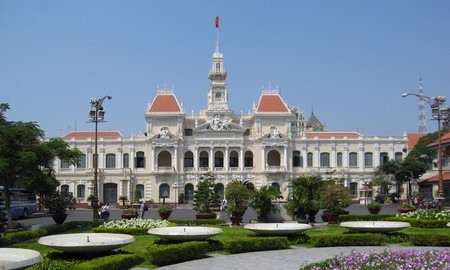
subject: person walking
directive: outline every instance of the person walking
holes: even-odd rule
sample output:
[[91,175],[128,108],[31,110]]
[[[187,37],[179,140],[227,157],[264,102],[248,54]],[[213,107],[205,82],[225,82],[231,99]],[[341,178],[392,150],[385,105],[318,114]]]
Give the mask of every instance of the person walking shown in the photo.
[[144,201],[140,201],[141,203],[140,207],[139,208],[138,217],[143,219],[144,217],[145,209],[146,207]]

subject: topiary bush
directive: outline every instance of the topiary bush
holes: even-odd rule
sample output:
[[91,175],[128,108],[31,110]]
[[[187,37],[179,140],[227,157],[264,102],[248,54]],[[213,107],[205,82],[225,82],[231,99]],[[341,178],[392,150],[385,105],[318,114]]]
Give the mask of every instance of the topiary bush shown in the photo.
[[137,255],[133,254],[115,254],[117,255],[106,256],[97,258],[77,264],[73,269],[80,270],[112,270],[110,269],[119,270],[127,270],[141,263],[145,260],[143,258]]
[[432,234],[418,233],[416,234],[411,234],[410,236],[410,240],[414,246],[450,246],[450,235],[448,234]]
[[371,233],[348,233],[350,234],[332,235],[311,236],[311,245],[315,247],[323,247],[346,246],[379,246],[383,245],[388,242],[389,242],[387,236],[383,234]]
[[390,217],[385,219],[388,221],[392,221],[409,222],[412,227],[427,228],[445,228],[447,223],[447,221],[441,220],[436,220],[418,219],[414,218],[394,217]]
[[175,244],[159,245],[153,244],[146,247],[149,257],[150,262],[155,265],[160,266],[172,264],[203,258],[207,254],[208,250],[208,242],[192,242],[187,242]]
[[175,223],[178,226],[194,226],[213,225],[217,225],[224,224],[227,222],[223,219],[197,219],[195,220],[171,220],[171,223]]
[[223,246],[224,250],[229,252],[233,254],[240,253],[259,251],[270,250],[276,250],[285,249],[289,248],[290,244],[287,237],[246,237],[248,238],[234,239],[228,240],[223,242]]
[[376,215],[366,214],[354,214],[350,215],[339,215],[338,223],[352,221],[383,221],[387,218],[395,217],[395,215],[389,215],[385,214],[381,215],[380,214]]

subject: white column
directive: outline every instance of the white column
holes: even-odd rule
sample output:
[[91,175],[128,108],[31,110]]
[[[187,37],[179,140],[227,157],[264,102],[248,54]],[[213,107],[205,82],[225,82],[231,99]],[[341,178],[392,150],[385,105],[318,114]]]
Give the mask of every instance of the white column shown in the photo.
[[127,183],[127,190],[128,194],[127,196],[131,203],[132,199],[132,195],[131,186],[132,180],[130,179]]
[[239,170],[242,171],[243,171],[244,165],[244,150],[243,152],[244,148],[242,147],[240,147],[239,160]]
[[394,146],[391,142],[391,144],[389,144],[389,149],[390,147],[389,154],[389,160],[395,160],[395,157]]
[[155,163],[156,161],[155,154],[156,150],[155,152],[155,148],[153,145],[151,148],[151,169],[153,173],[155,170]]
[[348,167],[349,165],[349,161],[348,163],[349,156],[348,145],[346,145],[344,146],[343,161],[343,165],[344,167]]
[[194,158],[193,156],[194,160],[194,166],[193,164],[195,171],[197,171],[199,170],[198,164],[199,166],[199,151],[198,147],[195,147],[193,154]]
[[175,146],[174,149],[174,159],[175,159],[173,163],[174,164],[174,168],[177,173],[178,169],[178,146]]
[[225,161],[224,159],[225,165],[224,163],[225,171],[227,172],[229,168],[229,148],[227,145],[225,148]]
[[285,145],[284,148],[284,164],[285,170],[289,170],[288,165],[288,156],[287,145]]
[[116,168],[123,168],[123,161],[122,163],[123,156],[123,152],[121,147],[117,148],[118,152],[116,159],[117,165],[116,163]]
[[313,167],[319,167],[321,166],[320,161],[320,149],[318,144],[316,144],[315,147],[315,154],[313,160],[314,160]]
[[331,168],[337,167],[337,158],[336,147],[334,146],[332,146],[332,151],[330,161],[330,167],[333,167]]
[[98,168],[105,168],[105,161],[104,163],[105,157],[105,150],[102,144],[99,148],[99,151],[100,153],[98,157]]
[[374,163],[374,168],[376,168],[376,167],[380,166],[380,147],[377,143],[375,146]]
[[359,169],[361,172],[364,171],[365,160],[364,151],[364,147],[365,146],[361,145],[359,147]]
[[307,160],[308,155],[308,151],[307,147],[303,147],[302,149],[303,165],[303,169],[307,168],[308,158]]
[[262,149],[262,154],[261,158],[262,162],[262,169],[260,170],[265,171],[266,169],[266,160],[265,151],[265,147],[263,144]]
[[213,172],[214,168],[214,149],[212,145],[210,148],[209,163],[209,167],[211,172]]
[[129,167],[131,168],[135,168],[136,167],[135,165],[135,161],[136,157],[135,150],[134,146],[131,146],[130,149],[129,164],[130,162],[129,166],[130,165]]

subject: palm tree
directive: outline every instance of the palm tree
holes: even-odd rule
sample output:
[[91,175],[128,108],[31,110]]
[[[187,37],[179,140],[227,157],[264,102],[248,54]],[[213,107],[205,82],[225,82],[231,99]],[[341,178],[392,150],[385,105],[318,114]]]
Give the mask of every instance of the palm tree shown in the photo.
[[282,198],[280,191],[278,189],[266,185],[262,187],[258,190],[256,190],[253,196],[253,200],[251,201],[250,206],[256,211],[259,221],[267,221],[269,213],[276,213],[280,211],[272,201]]
[[323,184],[323,181],[320,175],[303,175],[296,178],[290,180],[290,187],[292,191],[289,195],[286,205],[287,210],[296,215],[298,220],[306,220],[306,215],[307,213],[311,221],[313,221],[317,212],[319,208],[320,191]]

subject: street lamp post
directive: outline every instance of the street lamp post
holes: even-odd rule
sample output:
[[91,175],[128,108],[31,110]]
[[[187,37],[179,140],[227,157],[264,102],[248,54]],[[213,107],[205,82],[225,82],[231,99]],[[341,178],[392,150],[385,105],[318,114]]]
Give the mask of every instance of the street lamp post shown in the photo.
[[172,184],[172,187],[175,191],[175,210],[177,207],[177,200],[178,200],[177,196],[178,186],[179,188],[178,182],[174,182],[176,183]]
[[446,120],[448,117],[448,111],[446,108],[441,111],[441,106],[445,104],[446,98],[445,96],[436,96],[430,97],[413,93],[403,93],[401,97],[405,97],[411,95],[416,96],[422,99],[430,105],[432,110],[432,118],[438,121],[438,180],[438,188],[440,200],[443,201],[439,205],[440,210],[444,209],[445,196],[444,189],[443,180],[442,157],[442,151],[441,128],[441,120]]
[[112,96],[106,96],[102,98],[96,98],[90,99],[91,108],[89,112],[89,122],[95,123],[95,144],[93,164],[94,166],[94,181],[93,188],[94,192],[93,203],[93,222],[98,221],[98,211],[99,207],[98,194],[98,155],[97,151],[98,147],[98,122],[104,122],[104,115],[105,113],[102,106],[103,101],[107,98],[112,100]]

